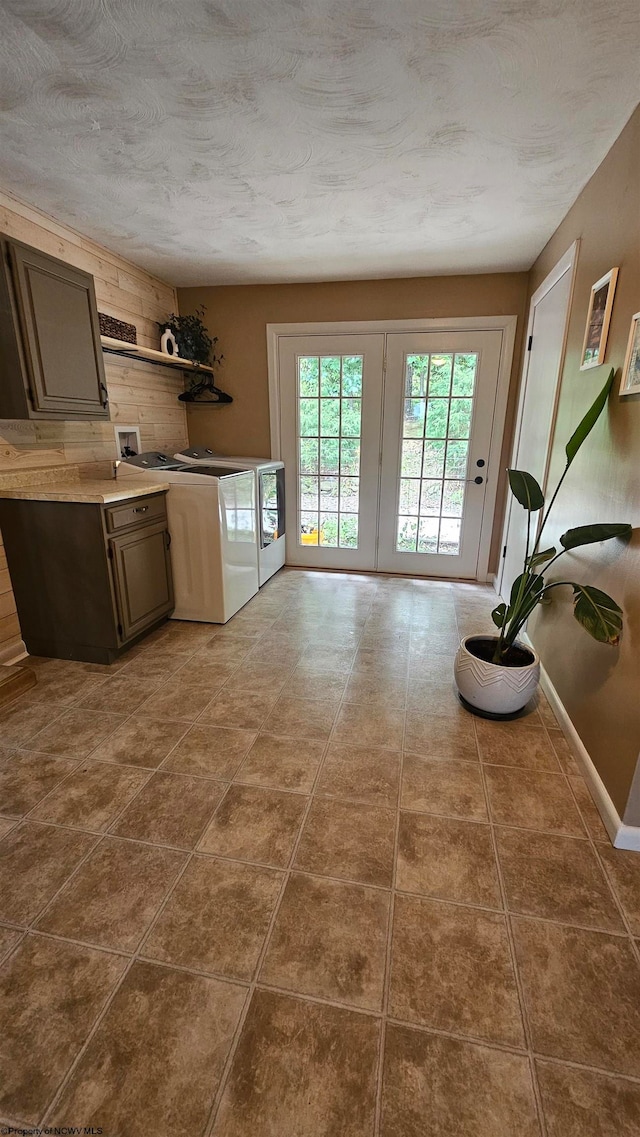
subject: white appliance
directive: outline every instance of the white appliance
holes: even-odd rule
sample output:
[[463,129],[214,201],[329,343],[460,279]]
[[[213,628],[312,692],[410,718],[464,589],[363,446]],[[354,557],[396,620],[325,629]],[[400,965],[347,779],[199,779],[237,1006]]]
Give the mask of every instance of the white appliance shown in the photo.
[[257,538],[255,495],[255,474],[253,469],[231,469],[210,463],[186,464],[158,452],[145,452],[117,463],[117,478],[142,477],[148,480],[168,483],[167,508],[175,597],[174,619],[225,623],[257,593],[259,585],[255,553]]
[[219,455],[207,447],[191,447],[175,455],[176,460],[188,463],[209,464],[236,469],[251,469],[255,470],[256,486],[257,536],[257,548],[259,580],[260,587],[285,564],[285,487],[283,462],[266,458]]

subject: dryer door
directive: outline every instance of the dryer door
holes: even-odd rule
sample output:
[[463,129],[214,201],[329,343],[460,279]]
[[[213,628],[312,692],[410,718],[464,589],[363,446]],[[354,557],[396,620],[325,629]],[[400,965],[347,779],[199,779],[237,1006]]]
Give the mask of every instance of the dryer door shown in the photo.
[[260,545],[262,549],[266,548],[285,534],[285,492],[284,468],[258,471],[260,524]]

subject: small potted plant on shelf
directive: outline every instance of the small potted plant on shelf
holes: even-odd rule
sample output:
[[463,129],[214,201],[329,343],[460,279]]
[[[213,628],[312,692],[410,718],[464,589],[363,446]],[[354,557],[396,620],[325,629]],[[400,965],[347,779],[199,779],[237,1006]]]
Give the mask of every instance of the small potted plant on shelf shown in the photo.
[[[214,369],[220,365],[224,357],[216,353],[217,337],[210,337],[203,320],[206,310],[205,306],[199,306],[194,314],[182,316],[172,313],[163,323],[157,323],[162,333],[170,332],[175,342],[178,356],[192,363],[198,368]],[[178,396],[180,400],[190,402],[231,402],[232,398],[214,384],[214,377],[211,370],[199,373],[197,370],[190,373],[188,389]]]
[[[508,603],[501,602],[492,612],[492,619],[498,630],[498,635],[470,635],[462,640],[456,657],[454,669],[457,687],[463,704],[476,714],[496,718],[512,718],[524,708],[536,691],[540,669],[539,659],[534,649],[518,639],[534,609],[547,598],[553,589],[567,586],[573,590],[574,616],[590,635],[601,643],[618,645],[623,624],[622,610],[612,598],[595,587],[565,580],[545,581],[545,575],[557,561],[569,551],[588,544],[629,536],[633,530],[628,523],[612,523],[585,525],[568,530],[559,537],[560,551],[556,547],[542,548],[542,536],[555,500],[574,459],[605,407],[614,377],[613,368],[605,385],[566,445],[566,466],[548,505],[536,479],[528,472],[510,469],[508,473],[510,490],[516,499],[527,511],[527,538],[523,570],[513,582]],[[534,541],[533,515],[541,512],[542,518]]]

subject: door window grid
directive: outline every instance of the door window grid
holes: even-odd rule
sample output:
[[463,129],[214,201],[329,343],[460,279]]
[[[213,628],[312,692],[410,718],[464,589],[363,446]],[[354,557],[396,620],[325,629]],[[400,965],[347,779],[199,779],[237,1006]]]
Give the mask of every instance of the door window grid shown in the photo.
[[478,357],[477,353],[427,353],[405,356],[405,391],[399,488],[396,551],[458,555],[466,484],[469,440]]
[[298,356],[297,367],[298,411],[298,440],[299,544],[348,549],[358,549],[358,527],[363,356],[319,356]]

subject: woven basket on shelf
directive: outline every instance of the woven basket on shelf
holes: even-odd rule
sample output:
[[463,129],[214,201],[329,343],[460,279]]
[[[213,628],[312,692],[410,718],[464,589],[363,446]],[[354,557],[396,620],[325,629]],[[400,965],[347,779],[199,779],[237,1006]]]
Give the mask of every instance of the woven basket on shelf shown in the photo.
[[137,331],[136,326],[99,312],[99,322],[100,334],[115,339],[127,342],[133,344],[137,344]]

